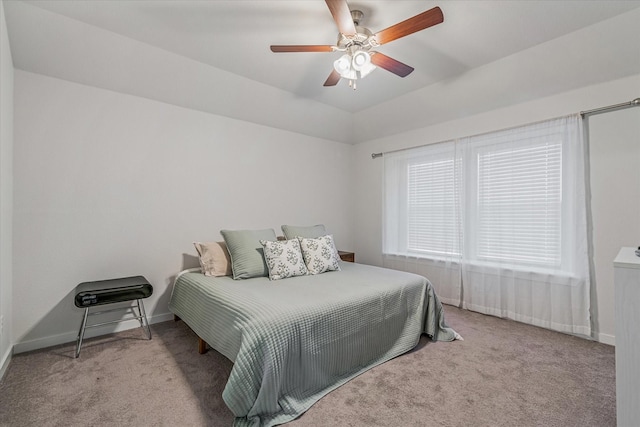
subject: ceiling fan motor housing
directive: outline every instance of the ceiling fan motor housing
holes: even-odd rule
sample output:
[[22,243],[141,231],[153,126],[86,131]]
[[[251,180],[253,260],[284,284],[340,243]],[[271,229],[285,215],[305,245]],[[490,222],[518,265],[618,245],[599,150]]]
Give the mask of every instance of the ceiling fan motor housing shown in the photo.
[[377,44],[372,32],[369,29],[364,27],[356,26],[356,34],[348,36],[343,34],[338,34],[338,40],[336,44],[338,50],[346,50],[350,47],[355,45],[360,47],[361,49],[368,50],[378,45]]

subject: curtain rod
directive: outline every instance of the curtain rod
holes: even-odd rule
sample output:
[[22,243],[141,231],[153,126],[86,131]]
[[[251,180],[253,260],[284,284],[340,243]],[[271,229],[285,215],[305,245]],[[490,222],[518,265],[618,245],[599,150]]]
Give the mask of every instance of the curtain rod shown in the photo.
[[613,105],[594,109],[580,112],[580,115],[584,117],[586,116],[603,113],[610,112],[637,106],[640,106],[640,97],[628,102]]
[[[615,111],[632,107],[640,106],[640,98],[636,98],[631,101],[623,103],[613,105],[590,110],[580,112],[579,114],[583,117],[591,115],[598,114]],[[381,153],[372,153],[371,156],[373,160],[379,157],[383,157],[384,153],[380,152]],[[402,151],[418,147],[411,147],[403,149],[389,151],[388,153],[392,153],[398,151]]]

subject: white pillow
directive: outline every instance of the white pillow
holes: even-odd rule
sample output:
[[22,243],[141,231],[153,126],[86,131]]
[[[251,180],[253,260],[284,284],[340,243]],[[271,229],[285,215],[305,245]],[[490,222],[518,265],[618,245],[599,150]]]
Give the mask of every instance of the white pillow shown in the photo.
[[298,240],[269,241],[263,240],[259,240],[264,249],[264,256],[268,267],[270,280],[277,280],[296,276],[307,275],[308,273],[300,248],[300,244]]
[[306,266],[310,274],[319,274],[328,271],[340,271],[338,251],[336,250],[332,235],[327,235],[317,238],[308,238],[298,237]]

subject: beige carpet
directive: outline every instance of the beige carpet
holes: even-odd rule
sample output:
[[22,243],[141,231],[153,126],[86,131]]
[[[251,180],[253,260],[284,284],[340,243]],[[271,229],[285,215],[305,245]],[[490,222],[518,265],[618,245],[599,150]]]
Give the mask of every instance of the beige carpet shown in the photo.
[[[289,426],[318,426],[615,426],[615,375],[613,347],[517,323],[445,306],[447,320],[466,340],[450,343],[432,342],[423,337],[415,350],[371,370],[326,396]],[[231,426],[234,417],[222,402],[221,393],[233,364],[214,351],[199,356],[195,336],[181,321],[152,325],[153,339],[147,342],[139,329],[86,341],[79,359],[73,359],[73,344],[66,345],[14,356],[0,387],[0,426]]]

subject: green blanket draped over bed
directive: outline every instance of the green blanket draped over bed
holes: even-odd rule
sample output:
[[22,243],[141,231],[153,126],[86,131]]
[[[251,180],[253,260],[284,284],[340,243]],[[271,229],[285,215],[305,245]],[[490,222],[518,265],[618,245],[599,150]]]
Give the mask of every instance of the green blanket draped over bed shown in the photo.
[[415,274],[352,263],[341,263],[342,271],[270,281],[267,277],[233,281],[230,277],[208,277],[196,272],[183,273],[176,281],[169,306],[170,310],[182,319],[208,344],[235,363],[223,393],[223,399],[236,417],[234,426],[270,426],[287,422],[299,416],[323,396],[361,373],[414,348],[423,332],[435,340],[452,341],[458,335],[445,325],[442,305],[428,280]]

